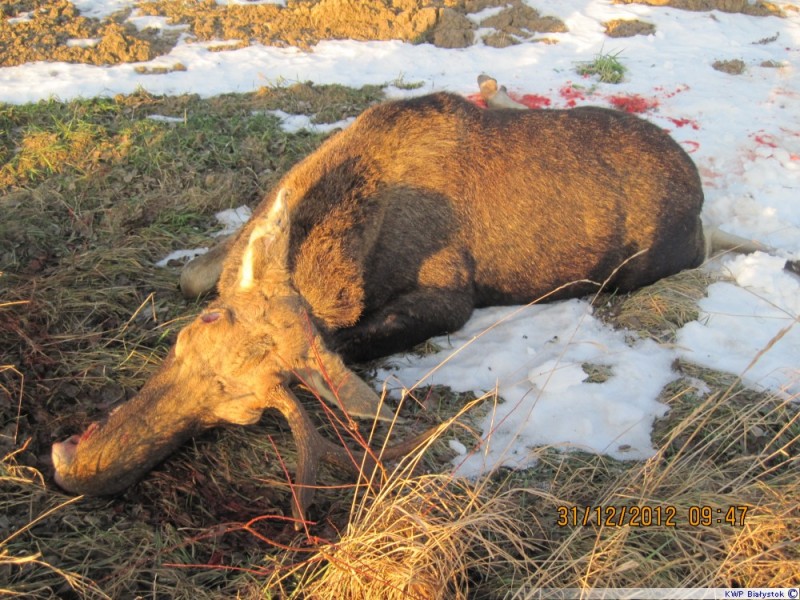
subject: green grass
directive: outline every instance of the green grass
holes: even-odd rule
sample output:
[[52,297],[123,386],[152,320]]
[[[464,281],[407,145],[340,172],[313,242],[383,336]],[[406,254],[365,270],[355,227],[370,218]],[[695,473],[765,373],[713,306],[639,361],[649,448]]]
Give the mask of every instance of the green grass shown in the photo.
[[407,90],[413,90],[422,88],[425,84],[424,81],[406,81],[403,72],[397,78],[388,84],[400,89]]
[[619,59],[621,51],[614,53],[604,53],[601,51],[593,61],[577,63],[576,70],[579,75],[587,77],[595,77],[601,82],[615,84],[622,83],[626,72],[626,68]]

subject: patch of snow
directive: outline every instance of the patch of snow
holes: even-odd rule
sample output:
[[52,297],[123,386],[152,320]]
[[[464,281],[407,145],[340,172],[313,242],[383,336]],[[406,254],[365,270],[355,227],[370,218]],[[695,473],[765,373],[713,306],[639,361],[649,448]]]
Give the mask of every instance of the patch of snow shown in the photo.
[[482,21],[498,14],[499,14],[508,8],[510,4],[499,6],[487,7],[475,13],[466,14],[468,19],[477,25]]
[[784,259],[763,253],[723,258],[724,268],[737,283],[719,282],[709,286],[708,296],[699,302],[702,313],[699,319],[685,325],[678,333],[679,354],[685,359],[696,364],[740,375],[750,387],[778,392],[786,398],[800,398],[800,333],[800,280],[783,269]]
[[[223,226],[222,230],[212,233],[212,237],[218,237],[232,234],[239,230],[249,219],[252,213],[250,208],[244,205],[239,207],[221,211],[215,214],[215,218]],[[177,250],[172,252],[168,255],[155,263],[159,267],[166,267],[170,261],[188,261],[209,251],[209,247],[202,247],[188,250]]]
[[172,252],[165,257],[156,262],[155,265],[161,267],[167,267],[171,261],[183,261],[187,262],[199,256],[208,252],[210,248],[204,247],[187,250],[177,250]]
[[[471,391],[478,395],[500,396],[504,402],[493,407],[482,423],[485,441],[480,451],[456,460],[459,473],[470,476],[497,465],[523,467],[531,464],[535,456],[527,450],[532,446],[547,445],[605,453],[620,459],[641,459],[653,455],[650,433],[653,420],[665,414],[668,408],[656,400],[663,387],[676,377],[671,368],[675,354],[649,340],[630,339],[630,335],[607,326],[592,316],[590,304],[583,300],[570,300],[554,304],[525,307],[495,307],[478,310],[463,329],[449,336],[432,340],[434,344],[447,349],[422,357],[409,355],[392,358],[389,368],[378,371],[378,378],[391,393],[431,384],[445,385],[456,391]],[[590,383],[582,365],[598,365],[609,371],[608,379],[599,383]]]
[[78,10],[82,16],[99,19],[103,19],[119,11],[134,7],[138,0],[71,0],[71,2]]
[[181,124],[185,123],[185,118],[179,117],[174,117],[156,114],[152,114],[147,116],[148,119],[159,122],[170,123]]
[[65,42],[67,47],[76,47],[89,48],[94,47],[102,40],[99,38],[76,38],[74,39],[69,39]]
[[169,18],[165,17],[149,15],[142,15],[135,11],[127,18],[126,22],[132,24],[139,31],[151,30],[163,32],[178,31],[185,31],[189,29],[189,25],[185,24],[174,24],[169,22]]
[[215,213],[215,217],[220,224],[223,225],[223,229],[212,234],[215,237],[233,234],[237,231],[249,220],[252,215],[252,210],[247,206],[243,205],[239,207],[225,210]]
[[353,117],[331,123],[314,123],[311,116],[300,114],[293,114],[287,113],[281,110],[269,110],[268,113],[281,118],[281,127],[285,132],[293,133],[303,130],[318,133],[326,133],[339,128],[346,128],[356,119]]
[[21,23],[30,22],[32,19],[32,12],[20,12],[17,17],[10,17],[6,19],[6,22],[11,25]]

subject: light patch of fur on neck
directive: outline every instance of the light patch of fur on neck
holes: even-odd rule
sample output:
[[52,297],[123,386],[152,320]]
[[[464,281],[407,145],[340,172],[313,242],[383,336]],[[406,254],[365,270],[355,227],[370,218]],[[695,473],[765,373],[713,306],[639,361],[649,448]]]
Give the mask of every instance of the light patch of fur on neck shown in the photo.
[[255,271],[255,260],[258,255],[257,244],[261,245],[260,251],[265,253],[268,248],[273,244],[277,237],[285,233],[288,229],[287,224],[288,218],[286,208],[286,196],[287,192],[285,188],[281,188],[277,195],[276,199],[267,216],[256,225],[251,233],[247,247],[244,253],[240,270],[239,286],[240,290],[250,290],[255,283],[256,276]]

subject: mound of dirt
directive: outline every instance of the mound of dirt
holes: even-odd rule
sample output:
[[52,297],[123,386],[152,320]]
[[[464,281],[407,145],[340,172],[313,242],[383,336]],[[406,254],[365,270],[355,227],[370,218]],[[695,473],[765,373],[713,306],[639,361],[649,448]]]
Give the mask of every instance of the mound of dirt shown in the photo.
[[484,37],[483,41],[488,45],[496,47],[503,47],[531,39],[537,33],[558,33],[567,31],[565,24],[557,18],[548,16],[542,16],[539,12],[518,0],[501,12],[481,21],[480,27],[492,27],[496,31]]
[[[477,25],[466,16],[492,6],[508,6],[501,14],[485,19],[480,26],[494,28],[495,32],[485,38],[486,43],[499,46],[529,39],[536,32],[566,31],[564,24],[556,18],[543,16],[518,0],[381,0],[371,2],[356,0],[288,0],[286,6],[270,4],[219,4],[214,0],[203,0],[191,3],[168,0],[151,0],[136,5],[140,15],[166,17],[171,23],[184,25],[191,36],[200,41],[238,40],[237,44],[216,48],[222,50],[239,48],[254,43],[283,47],[292,46],[307,49],[324,40],[398,40],[413,43],[429,42],[444,48],[466,47],[476,42],[475,32]],[[59,61],[102,65],[149,60],[170,50],[177,40],[177,35],[137,29],[124,21],[128,15],[123,12],[103,21],[85,17],[67,0],[28,0],[8,3],[2,9],[6,18],[0,19],[0,66],[11,66],[33,61]]]
[[66,0],[34,0],[26,2],[9,3],[2,9],[6,17],[0,21],[0,66],[11,66],[37,61],[60,61],[101,65],[150,60],[157,54],[151,43],[138,34],[135,28],[113,21],[101,21],[80,16],[76,8]]
[[363,2],[359,0],[320,0],[316,2],[290,0],[285,7],[270,4],[250,5],[219,5],[213,0],[191,3],[178,3],[167,0],[142,3],[139,8],[143,14],[169,17],[172,22],[187,24],[191,33],[200,40],[235,39],[275,46],[293,46],[308,48],[321,41],[333,39],[425,41],[439,19],[440,11],[431,0],[387,0],[375,2]]
[[606,35],[612,38],[619,38],[632,37],[638,35],[649,35],[655,33],[656,28],[653,24],[637,20],[621,20],[614,20],[604,23],[605,31]]
[[711,67],[718,71],[733,75],[741,75],[746,69],[746,65],[741,59],[734,59],[732,60],[716,60]]
[[782,16],[782,11],[775,3],[758,0],[754,3],[747,0],[612,0],[616,4],[643,4],[653,6],[668,6],[680,9],[694,11],[702,11],[719,10],[723,12],[747,14],[753,16]]
[[[271,4],[222,4],[212,0],[177,2],[170,0],[150,0],[136,5],[141,15],[167,17],[171,23],[184,25],[191,36],[200,41],[235,40],[239,43],[218,47],[220,51],[234,49],[254,43],[283,47],[292,46],[309,49],[320,41],[337,39],[370,40],[398,40],[413,43],[428,42],[443,48],[467,47],[477,42],[476,29],[493,29],[481,37],[482,43],[501,48],[525,41],[553,42],[548,38],[536,39],[537,34],[567,31],[566,25],[557,18],[541,14],[520,0],[376,0],[372,2],[357,0],[287,0],[286,6]],[[12,66],[34,61],[59,61],[100,65],[145,61],[168,52],[176,44],[177,34],[137,29],[125,21],[129,13],[122,12],[104,20],[83,17],[69,0],[19,0],[2,3],[0,23],[0,66]],[[783,14],[777,5],[762,1],[752,3],[745,0],[613,0],[620,4],[636,3],[700,11],[715,9],[758,16]],[[653,25],[634,20],[607,23],[607,33],[611,38],[653,33]],[[505,7],[502,11],[479,22],[468,17],[490,7]]]

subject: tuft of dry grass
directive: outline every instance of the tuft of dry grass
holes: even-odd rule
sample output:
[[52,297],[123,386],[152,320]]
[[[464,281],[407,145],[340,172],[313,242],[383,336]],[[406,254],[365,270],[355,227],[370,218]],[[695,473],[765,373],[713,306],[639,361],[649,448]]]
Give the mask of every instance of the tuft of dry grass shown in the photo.
[[[729,409],[741,392],[713,393],[702,399],[696,398],[684,381],[667,400],[674,410],[656,429],[657,454],[651,459],[616,470],[608,459],[586,456],[584,465],[575,469],[564,456],[543,452],[542,458],[555,473],[547,502],[550,511],[559,506],[576,508],[580,521],[587,506],[592,514],[588,524],[569,522],[552,539],[551,551],[536,562],[528,584],[514,597],[526,597],[527,589],[547,587],[597,588],[614,587],[749,587],[790,585],[800,568],[800,508],[797,504],[800,438],[800,424],[797,407],[771,397],[750,398],[740,412]],[[648,512],[662,511],[649,526],[632,526],[621,514],[623,507],[631,514],[632,507],[648,507]],[[762,434],[756,444],[751,440],[754,430]]]
[[460,599],[497,591],[498,582],[513,588],[524,582],[527,571],[527,559],[536,543],[533,527],[525,521],[520,522],[520,496],[526,493],[513,488],[501,489],[488,478],[475,481],[457,477],[446,470],[432,473],[419,473],[432,445],[452,436],[456,423],[486,399],[480,398],[469,402],[441,425],[437,434],[392,470],[382,469],[361,482],[353,498],[345,530],[334,540],[317,542],[313,557],[273,574],[265,587],[288,593],[287,581],[305,597],[348,599],[375,598],[420,600],[437,598]]
[[[314,556],[274,573],[265,587],[310,598],[534,598],[541,588],[783,587],[794,584],[800,569],[800,410],[796,403],[743,388],[735,377],[680,364],[684,376],[665,390],[663,399],[672,411],[655,425],[656,455],[644,462],[623,462],[596,455],[537,448],[538,465],[522,471],[501,470],[474,481],[455,479],[449,474],[415,475],[412,467],[420,457],[411,457],[407,465],[393,472],[377,491],[366,486],[354,499],[346,529],[337,540],[317,544]],[[713,389],[705,394],[696,390],[701,377]],[[444,425],[442,435],[448,438],[453,431]]]
[[619,297],[600,296],[600,301],[596,303],[598,316],[620,327],[634,331],[641,336],[650,337],[659,342],[665,343],[674,342],[676,333],[683,325],[698,318],[699,313],[697,302],[706,295],[706,291],[709,285],[717,279],[703,268],[684,271],[629,294]]
[[340,539],[318,549],[319,559],[326,561],[324,567],[303,582],[302,590],[308,597],[352,599],[371,598],[401,599],[470,598],[480,586],[480,581],[505,582],[513,587],[519,585],[525,572],[525,556],[534,539],[518,519],[518,500],[514,492],[492,493],[484,486],[443,474],[434,474],[410,478],[395,478],[375,495],[365,495]]

